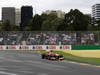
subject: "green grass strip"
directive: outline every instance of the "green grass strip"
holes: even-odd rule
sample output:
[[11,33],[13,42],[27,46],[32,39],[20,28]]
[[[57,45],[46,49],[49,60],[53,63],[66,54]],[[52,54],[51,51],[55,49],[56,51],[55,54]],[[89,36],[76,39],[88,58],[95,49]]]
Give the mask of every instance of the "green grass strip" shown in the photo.
[[[67,60],[81,63],[85,63],[95,65],[100,65],[100,58],[94,58],[82,57],[76,56],[69,53],[67,53],[60,51],[54,51],[54,53],[62,54],[65,58],[65,60]],[[47,51],[44,50],[36,50],[33,52],[43,53]]]
[[76,56],[69,53],[67,53],[60,51],[54,51],[55,53],[62,54],[65,58],[67,60],[78,62],[82,63],[86,63],[94,65],[100,65],[100,58],[94,58],[82,57]]

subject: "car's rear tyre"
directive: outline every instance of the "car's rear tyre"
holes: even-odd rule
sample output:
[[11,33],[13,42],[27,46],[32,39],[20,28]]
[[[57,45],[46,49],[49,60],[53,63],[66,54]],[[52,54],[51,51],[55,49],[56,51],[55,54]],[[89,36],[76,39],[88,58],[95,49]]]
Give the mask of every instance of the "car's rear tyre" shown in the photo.
[[40,57],[43,59],[45,59],[45,56],[43,55]]

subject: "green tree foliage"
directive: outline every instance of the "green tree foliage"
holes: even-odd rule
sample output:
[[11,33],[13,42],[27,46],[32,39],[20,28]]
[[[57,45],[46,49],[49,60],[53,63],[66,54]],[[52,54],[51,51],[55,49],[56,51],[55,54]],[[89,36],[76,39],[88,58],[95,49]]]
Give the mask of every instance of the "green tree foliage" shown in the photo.
[[42,21],[43,21],[47,19],[48,15],[47,14],[43,14],[41,15]]
[[32,31],[33,29],[32,24],[33,26],[33,19],[31,19],[28,23],[28,25],[27,25],[23,28],[25,32],[26,31]]
[[31,29],[34,31],[40,31],[41,30],[42,20],[41,16],[37,14],[33,17],[33,18],[30,24],[32,24],[29,26],[33,28]]
[[7,20],[2,23],[0,23],[0,31],[19,31],[19,26],[13,25],[10,24],[9,20]]
[[2,31],[12,31],[12,27],[9,20],[5,20],[7,21],[4,21],[2,27]]
[[[64,19],[60,18],[55,18],[52,22],[52,23],[54,26],[56,31],[59,31],[59,28],[57,27],[65,25],[64,24]],[[61,31],[63,31],[62,29]],[[60,29],[61,29],[61,28],[60,27]]]
[[87,30],[94,31],[100,31],[100,20],[96,20],[92,18],[92,24],[91,24],[89,28],[88,26],[89,29]]
[[[77,9],[73,10],[72,8],[70,11],[71,12],[66,13],[65,17],[64,19],[60,18],[57,17],[57,14],[50,14],[48,15],[44,14],[40,15],[36,14],[27,24],[24,28],[24,31],[79,31],[94,30],[100,30],[100,21],[97,22],[97,26],[91,24],[91,17],[87,15],[85,15]],[[9,20],[5,21],[1,24],[0,25],[0,31],[16,31],[20,30],[21,29],[21,26],[20,29],[19,28],[19,27],[15,25],[11,25],[9,21],[7,21]]]
[[100,20],[96,21],[96,23],[95,30],[100,31]]
[[37,14],[38,15],[35,15],[31,21],[29,23],[28,27],[26,27],[26,30],[39,31],[84,31],[88,30],[90,26],[93,27],[89,24],[91,23],[91,18],[89,16],[85,15],[77,9],[73,10],[71,9],[69,13],[66,13],[65,18],[65,19],[58,18],[56,14],[48,14],[50,15],[42,14],[41,16]]
[[70,12],[65,15],[65,25],[66,27],[64,28],[68,29],[66,28],[67,26],[69,30],[80,31],[86,31],[90,21],[88,19],[86,15],[85,15],[77,9],[73,10],[71,8]]
[[41,30],[44,31],[56,31],[55,28],[55,27],[52,21],[56,19],[54,18],[58,18],[56,17],[58,16],[51,14],[47,15],[41,15],[44,16],[43,19]]
[[43,21],[43,22],[41,30],[44,31],[50,31],[51,30],[51,26],[52,26],[50,21],[48,20],[47,20]]
[[62,25],[63,19],[57,17],[57,15],[53,14],[46,15],[44,14],[41,16],[43,16],[42,29],[41,27],[42,31],[57,31],[59,25],[60,27],[61,23]]

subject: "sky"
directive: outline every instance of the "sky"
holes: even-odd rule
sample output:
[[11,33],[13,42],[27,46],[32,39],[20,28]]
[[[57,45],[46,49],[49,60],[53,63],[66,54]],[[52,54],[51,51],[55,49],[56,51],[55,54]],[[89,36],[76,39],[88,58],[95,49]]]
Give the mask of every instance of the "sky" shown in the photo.
[[84,13],[91,14],[91,6],[97,3],[100,3],[100,0],[0,0],[0,20],[1,18],[2,7],[10,7],[21,8],[21,6],[26,5],[33,6],[33,13],[36,14],[36,13],[41,14],[43,11],[48,10],[61,10],[67,13],[68,11],[69,13],[70,9],[78,9],[82,12]]

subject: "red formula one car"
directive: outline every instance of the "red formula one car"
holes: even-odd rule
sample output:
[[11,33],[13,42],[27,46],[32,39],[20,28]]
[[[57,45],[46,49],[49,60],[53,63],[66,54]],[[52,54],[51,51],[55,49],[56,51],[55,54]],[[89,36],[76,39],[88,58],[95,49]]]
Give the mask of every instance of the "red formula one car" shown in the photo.
[[51,51],[41,54],[42,59],[55,60],[64,60],[64,59],[63,55],[58,54],[54,53]]

